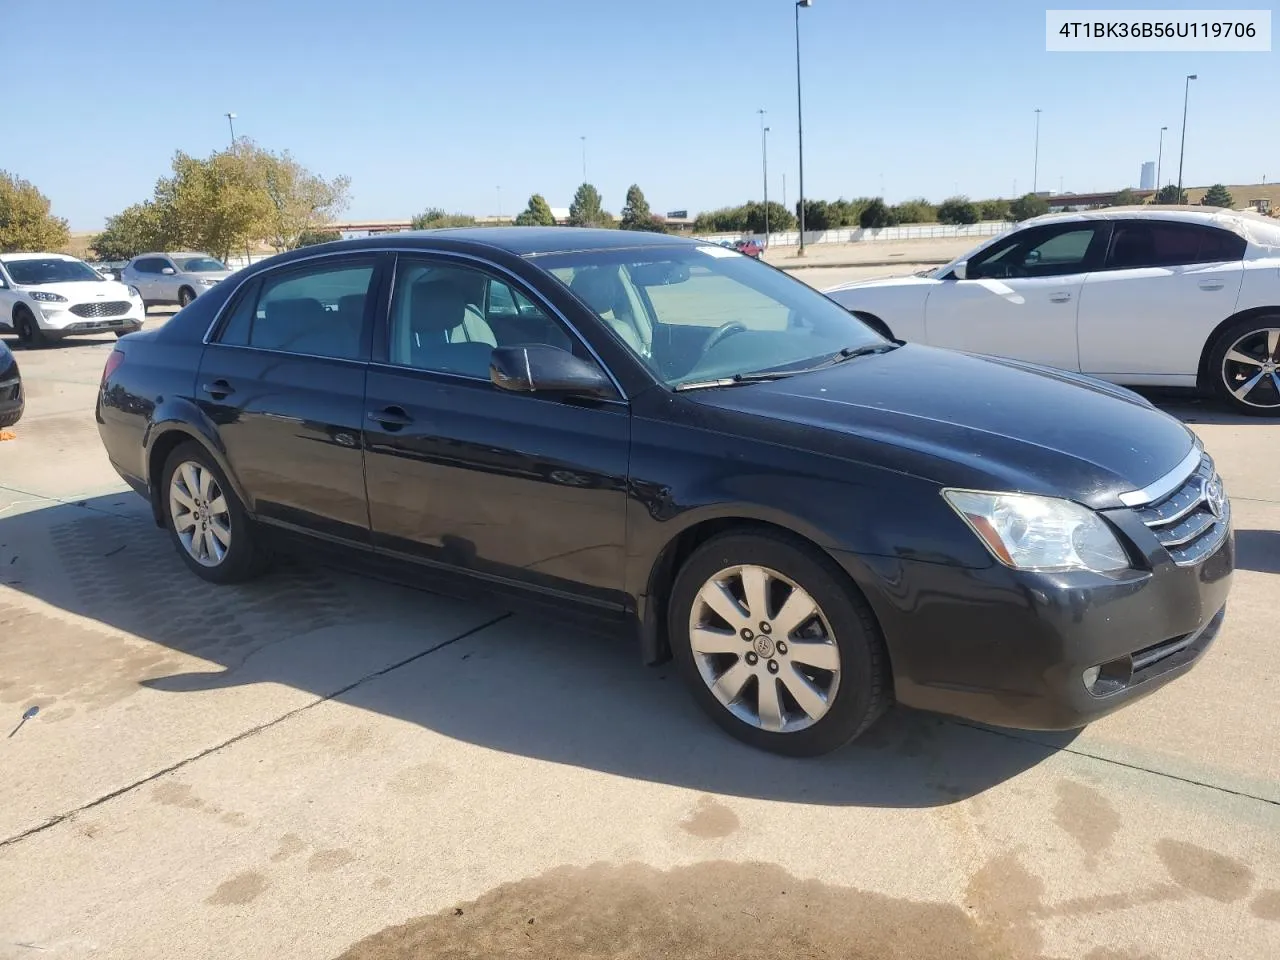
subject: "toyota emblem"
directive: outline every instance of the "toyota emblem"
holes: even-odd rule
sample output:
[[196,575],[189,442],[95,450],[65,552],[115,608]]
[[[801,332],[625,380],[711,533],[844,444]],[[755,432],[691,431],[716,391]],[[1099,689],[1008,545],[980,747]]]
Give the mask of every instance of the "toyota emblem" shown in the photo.
[[1226,509],[1226,498],[1220,478],[1216,477],[1202,482],[1202,496],[1209,510],[1215,519],[1221,521],[1224,517]]

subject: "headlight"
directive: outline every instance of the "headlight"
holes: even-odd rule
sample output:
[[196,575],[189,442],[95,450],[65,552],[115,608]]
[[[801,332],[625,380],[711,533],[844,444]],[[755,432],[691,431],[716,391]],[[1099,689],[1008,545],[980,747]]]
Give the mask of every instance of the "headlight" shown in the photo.
[[131,298],[138,299],[142,299],[141,293],[136,286],[130,284],[128,287],[128,291]]
[[1085,570],[1105,573],[1128,569],[1131,565],[1126,552],[1106,522],[1094,511],[1067,500],[1029,495],[944,489],[943,496],[1000,562],[1015,569],[1042,572]]
[[44,291],[33,291],[28,294],[34,300],[44,302],[67,302],[67,297],[61,295],[56,293]]

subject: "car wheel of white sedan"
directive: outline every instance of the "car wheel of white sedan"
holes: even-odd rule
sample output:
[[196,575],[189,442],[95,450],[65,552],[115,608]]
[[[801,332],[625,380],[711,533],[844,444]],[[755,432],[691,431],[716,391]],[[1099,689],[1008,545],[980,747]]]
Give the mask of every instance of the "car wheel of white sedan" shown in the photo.
[[835,564],[805,543],[763,530],[720,535],[693,552],[676,577],[669,610],[669,630],[675,656],[696,699],[715,721],[734,736],[754,746],[792,756],[818,755],[838,748],[865,730],[884,710],[889,700],[886,657],[880,630],[866,602]]
[[1280,315],[1269,315],[1245,320],[1231,326],[1220,335],[1210,356],[1209,373],[1214,379],[1214,385],[1221,397],[1241,412],[1261,416],[1280,416]]

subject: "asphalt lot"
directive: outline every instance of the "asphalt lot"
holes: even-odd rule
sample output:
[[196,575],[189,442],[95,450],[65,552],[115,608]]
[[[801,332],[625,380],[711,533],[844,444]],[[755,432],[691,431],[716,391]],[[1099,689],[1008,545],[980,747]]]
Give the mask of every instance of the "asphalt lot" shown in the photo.
[[[1189,421],[1218,460],[1234,504],[1240,565],[1225,630],[1196,670],[1152,697],[1075,735],[999,731],[899,709],[848,749],[814,761],[781,760],[736,744],[701,716],[669,668],[644,669],[628,642],[296,563],[246,587],[216,588],[195,579],[107,464],[90,411],[109,339],[20,353],[29,400],[15,439],[0,446],[0,738],[0,957],[195,958],[644,957],[731,958],[831,956],[891,960],[1266,958],[1280,956],[1280,712],[1276,705],[1280,587],[1280,424],[1239,418],[1212,404],[1162,397],[1165,408]],[[822,286],[884,268],[815,268],[802,276]],[[40,715],[18,727],[23,709],[35,703]]]

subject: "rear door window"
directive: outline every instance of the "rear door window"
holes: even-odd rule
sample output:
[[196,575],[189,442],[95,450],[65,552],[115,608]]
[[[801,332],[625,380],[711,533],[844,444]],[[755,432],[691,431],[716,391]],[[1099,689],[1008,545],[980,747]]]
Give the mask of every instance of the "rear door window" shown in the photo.
[[1107,262],[1108,269],[1133,269],[1235,261],[1243,258],[1247,241],[1230,231],[1198,224],[1167,221],[1135,220],[1116,222]]

